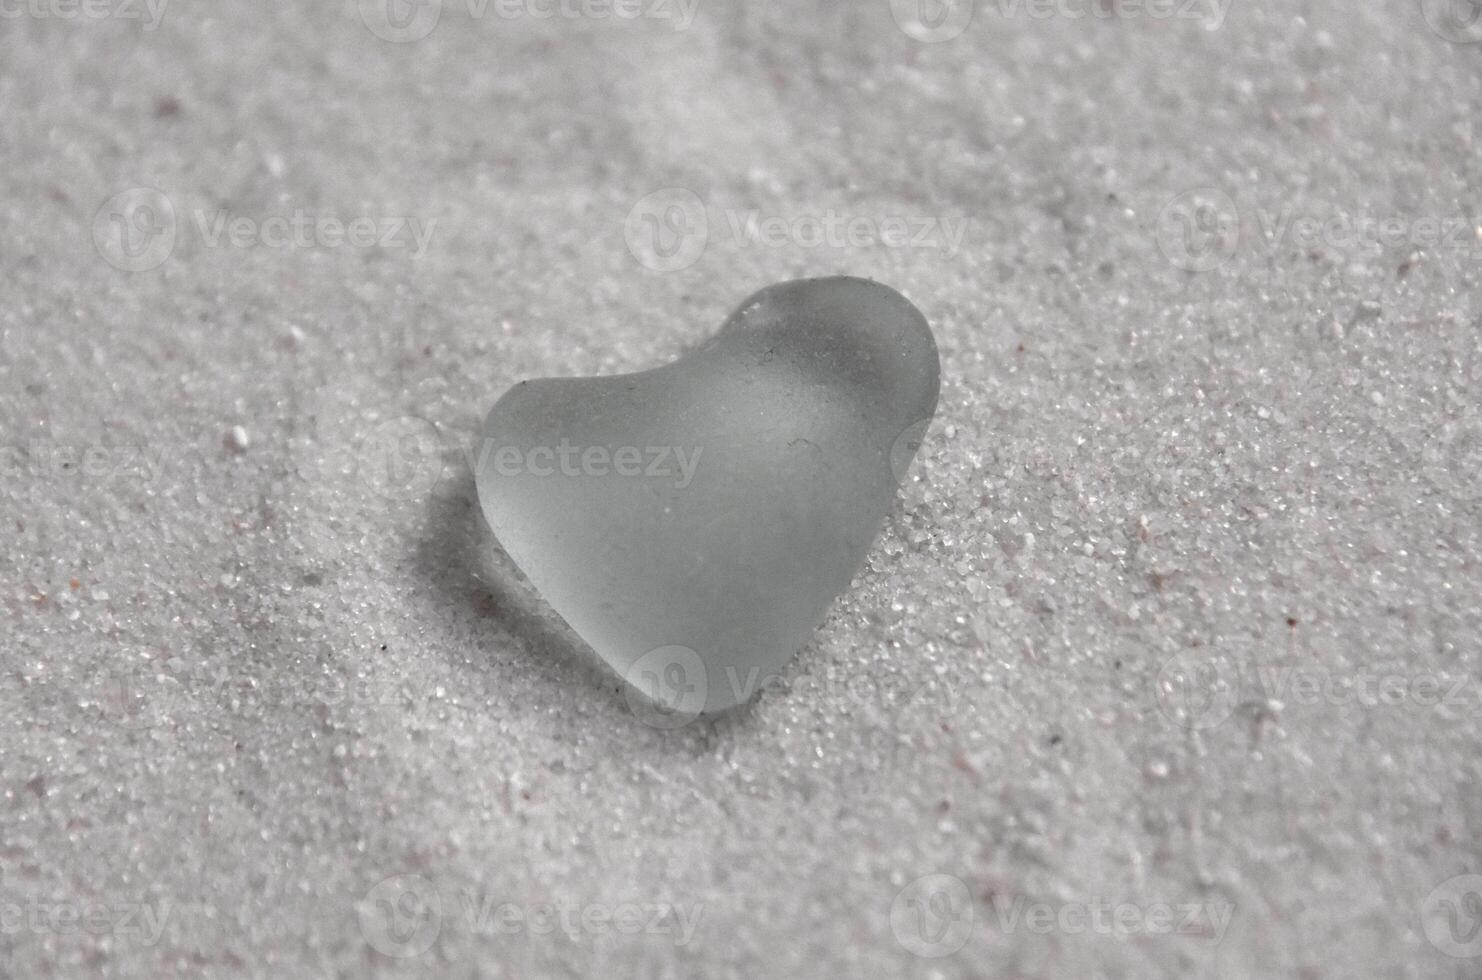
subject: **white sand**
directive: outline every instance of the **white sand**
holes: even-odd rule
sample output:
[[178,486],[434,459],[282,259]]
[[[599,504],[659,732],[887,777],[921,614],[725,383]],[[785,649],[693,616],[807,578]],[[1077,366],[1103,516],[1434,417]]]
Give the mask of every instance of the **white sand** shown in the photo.
[[[470,14],[449,0],[429,37],[393,44],[369,31],[354,3],[174,0],[159,21],[68,16],[61,0],[23,0],[0,19],[0,402],[6,639],[0,665],[0,975],[510,976],[1475,977],[1482,959],[1447,956],[1444,913],[1482,868],[1482,614],[1479,315],[1482,44],[1450,43],[1428,28],[1421,3],[1235,2],[1219,16],[1065,17],[983,0],[960,37],[925,45],[898,27],[887,0],[803,6],[644,6],[639,20]],[[747,713],[665,734],[638,723],[617,687],[518,595],[485,586],[465,446],[496,395],[519,378],[642,370],[697,344],[755,287],[832,272],[874,277],[907,293],[937,330],[944,380],[938,419],[882,541],[787,679]],[[444,461],[385,475],[384,451],[435,440]],[[653,227],[695,231],[698,201],[709,229],[649,248]],[[140,221],[126,253],[113,214]],[[1220,680],[1206,703],[1181,678]]]

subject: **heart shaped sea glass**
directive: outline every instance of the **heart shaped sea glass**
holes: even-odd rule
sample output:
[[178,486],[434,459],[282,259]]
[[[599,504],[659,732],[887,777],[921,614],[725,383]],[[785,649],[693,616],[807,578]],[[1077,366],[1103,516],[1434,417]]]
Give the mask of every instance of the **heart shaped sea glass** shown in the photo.
[[476,456],[476,483],[483,514],[501,545],[553,609],[644,698],[656,723],[739,706],[776,677],[792,655],[809,641],[833,599],[848,587],[891,507],[895,493],[935,409],[940,381],[937,348],[924,316],[899,293],[871,280],[839,277],[781,283],[752,294],[707,343],[666,366],[621,376],[530,380],[515,385],[491,408]]

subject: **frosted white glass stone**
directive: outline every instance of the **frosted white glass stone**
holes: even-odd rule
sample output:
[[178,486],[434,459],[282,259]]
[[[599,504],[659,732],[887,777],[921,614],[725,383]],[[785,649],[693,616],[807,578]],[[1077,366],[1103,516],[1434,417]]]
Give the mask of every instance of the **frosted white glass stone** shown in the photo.
[[808,642],[834,598],[844,591],[878,533],[937,403],[939,377],[938,351],[925,319],[902,295],[876,281],[841,277],[782,282],[747,298],[709,342],[672,363],[644,372],[610,377],[527,380],[514,386],[490,410],[476,458],[476,480],[482,511],[494,535],[544,599],[630,686],[635,706],[654,724],[672,724],[748,702]]

